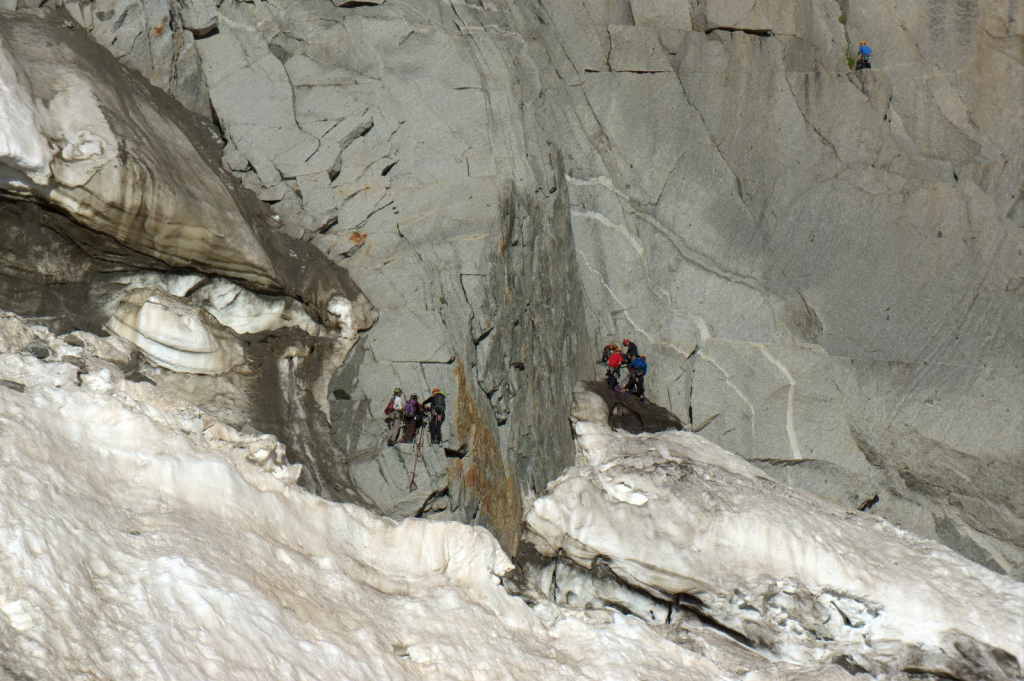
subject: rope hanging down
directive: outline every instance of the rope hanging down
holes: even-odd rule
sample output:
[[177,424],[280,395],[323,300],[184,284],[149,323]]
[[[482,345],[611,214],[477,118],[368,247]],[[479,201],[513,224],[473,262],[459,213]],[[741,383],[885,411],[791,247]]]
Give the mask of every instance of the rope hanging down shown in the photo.
[[421,451],[423,439],[423,430],[422,426],[419,430],[419,436],[414,448],[414,464],[409,485],[409,492],[415,492],[418,486],[415,481],[417,463],[421,456]]

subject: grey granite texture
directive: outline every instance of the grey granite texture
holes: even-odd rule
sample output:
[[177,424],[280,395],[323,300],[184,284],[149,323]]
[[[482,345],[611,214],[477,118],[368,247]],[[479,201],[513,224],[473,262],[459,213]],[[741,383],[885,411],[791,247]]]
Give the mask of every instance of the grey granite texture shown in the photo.
[[[331,429],[339,459],[378,456],[381,413],[393,386],[422,393],[439,386],[449,394],[449,421],[468,491],[461,518],[489,525],[509,548],[516,545],[522,506],[573,458],[567,411],[573,383],[596,376],[593,361],[605,343],[630,337],[650,363],[648,394],[705,435],[780,478],[856,509],[863,507],[1020,579],[1024,562],[1020,469],[1024,445],[1022,254],[1022,28],[1013,0],[985,0],[967,5],[929,0],[869,5],[841,2],[607,0],[340,3],[270,0],[220,3],[215,32],[193,31],[205,89],[226,142],[222,163],[280,215],[284,228],[345,266],[381,315],[332,381]],[[874,69],[851,73],[846,62],[862,38],[875,48]]]

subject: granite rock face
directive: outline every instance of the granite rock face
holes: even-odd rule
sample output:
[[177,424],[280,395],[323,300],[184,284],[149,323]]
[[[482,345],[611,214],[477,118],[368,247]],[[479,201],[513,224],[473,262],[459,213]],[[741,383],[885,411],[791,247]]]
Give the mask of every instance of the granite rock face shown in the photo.
[[[221,162],[280,216],[284,228],[347,268],[381,314],[332,383],[331,425],[336,449],[353,460],[378,454],[382,412],[393,387],[423,394],[438,386],[449,394],[448,436],[465,452],[466,519],[484,522],[514,549],[523,505],[571,461],[568,398],[576,380],[594,378],[593,360],[604,343],[630,337],[649,361],[648,393],[704,435],[780,478],[852,508],[865,508],[1019,579],[1024,561],[1021,495],[1013,474],[1022,454],[1022,210],[1021,25],[1010,0],[985,0],[964,8],[930,0],[871,7],[834,2],[624,0],[539,2],[320,3],[271,1],[220,4],[211,33],[193,32],[214,115],[227,140]],[[876,49],[872,71],[850,72],[846,61],[862,38]]]
[[375,457],[348,462],[348,469],[354,488],[384,515],[396,518],[429,516],[433,518],[442,518],[458,512],[460,479],[452,475],[453,470],[443,448],[439,446],[423,445],[418,453],[415,444],[396,444]]
[[[190,110],[207,116],[211,114],[208,94],[195,39],[208,34],[217,28],[217,9],[215,0],[104,0],[83,2],[78,0],[61,1],[52,4],[66,8],[72,19],[87,30],[95,41],[109,50],[121,63],[148,78],[150,82],[171,94]],[[3,0],[0,9],[35,8],[48,4],[39,0]]]

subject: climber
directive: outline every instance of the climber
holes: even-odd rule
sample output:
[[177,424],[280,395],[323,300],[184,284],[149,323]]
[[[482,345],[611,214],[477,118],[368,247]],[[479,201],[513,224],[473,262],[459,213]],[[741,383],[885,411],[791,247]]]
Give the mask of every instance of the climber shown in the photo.
[[634,359],[640,356],[636,344],[628,339],[624,339],[623,342],[624,359],[627,365]]
[[602,356],[597,362],[599,364],[607,364],[608,359],[613,352],[620,351],[617,345],[613,343],[610,344],[606,345],[603,351]]
[[405,404],[401,389],[396,388],[391,399],[385,409],[385,420],[388,426],[389,433],[388,440],[388,446],[393,446],[399,439],[401,435],[402,425],[402,415]]
[[870,60],[872,53],[872,49],[867,45],[866,41],[861,41],[860,44],[855,70],[870,69],[871,67]]
[[610,354],[606,363],[608,367],[605,380],[608,386],[613,390],[618,389],[619,373],[623,364],[623,357],[619,350],[616,349]]
[[626,386],[626,391],[636,396],[640,401],[644,401],[644,379],[647,369],[646,356],[640,356],[633,359],[629,365],[629,379]]
[[419,427],[421,418],[421,411],[417,394],[412,394],[405,404],[403,411],[404,432],[402,439],[398,442],[413,442],[415,438],[416,432]]
[[430,397],[421,404],[424,413],[429,415],[429,431],[432,445],[439,445],[441,442],[441,426],[445,418],[445,394],[438,388],[434,388]]

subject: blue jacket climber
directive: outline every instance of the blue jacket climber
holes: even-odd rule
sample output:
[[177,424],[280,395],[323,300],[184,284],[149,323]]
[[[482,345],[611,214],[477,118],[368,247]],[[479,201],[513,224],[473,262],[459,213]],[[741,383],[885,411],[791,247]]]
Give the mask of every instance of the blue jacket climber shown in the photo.
[[872,51],[865,41],[861,41],[858,53],[858,57],[855,64],[855,71],[858,71],[866,69],[872,69],[870,59]]
[[630,364],[630,371],[637,373],[641,375],[645,375],[647,370],[647,364],[644,356],[637,356]]
[[626,386],[626,391],[634,395],[642,401],[644,400],[644,380],[647,370],[647,365],[645,356],[637,356],[629,364],[629,379]]

